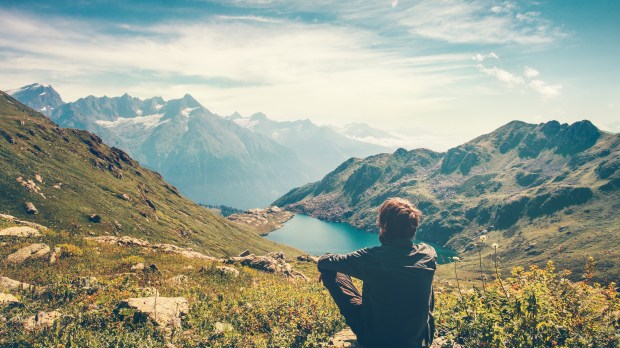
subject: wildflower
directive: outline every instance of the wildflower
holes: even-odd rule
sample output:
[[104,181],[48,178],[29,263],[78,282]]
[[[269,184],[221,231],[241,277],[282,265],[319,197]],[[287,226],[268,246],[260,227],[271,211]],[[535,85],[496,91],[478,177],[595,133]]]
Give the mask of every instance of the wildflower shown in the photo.
[[451,258],[453,259],[451,260],[458,262],[461,260],[459,257],[455,256]]
[[497,249],[498,248],[498,244],[497,243],[493,243],[495,244],[492,244],[492,248]]
[[482,243],[485,243],[487,240],[487,236],[485,235],[481,235],[479,238]]

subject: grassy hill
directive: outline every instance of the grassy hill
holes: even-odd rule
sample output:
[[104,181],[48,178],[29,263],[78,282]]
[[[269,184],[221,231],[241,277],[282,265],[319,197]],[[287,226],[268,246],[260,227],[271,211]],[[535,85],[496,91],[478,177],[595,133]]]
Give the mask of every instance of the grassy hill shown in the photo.
[[[319,275],[313,262],[290,261],[289,265],[305,274],[310,281],[293,280],[281,274],[266,273],[240,264],[227,265],[232,272],[221,272],[222,261],[191,258],[134,245],[124,246],[103,244],[59,230],[39,228],[41,235],[29,237],[0,237],[0,347],[315,347],[329,347],[330,337],[345,325],[324,287],[315,281]],[[460,263],[444,265],[435,280],[437,337],[434,347],[538,347],[616,347],[620,342],[620,298],[613,284],[603,287],[592,282],[592,277],[597,271],[595,265],[579,272],[586,276],[584,281],[575,283],[566,280],[567,272],[555,270],[552,263],[543,268],[517,269],[483,285],[464,279]],[[164,304],[170,298],[186,300],[187,308],[175,319],[164,325],[157,322],[158,311],[146,317],[141,310],[122,306],[127,299],[151,297]],[[50,254],[30,258],[21,263],[5,262],[13,252],[32,243],[42,243],[58,251],[52,263]],[[0,230],[20,225],[0,217]],[[10,285],[6,278],[27,284]],[[139,263],[150,265],[142,270],[135,267]],[[13,297],[7,303],[7,292]],[[159,318],[165,314],[163,306]]]
[[569,125],[554,121],[538,125],[515,121],[444,153],[423,149],[408,151],[400,149],[391,154],[381,154],[363,159],[351,158],[320,181],[295,189],[276,201],[275,205],[328,220],[346,222],[360,228],[376,231],[376,208],[388,197],[399,196],[415,202],[425,215],[418,238],[453,248],[464,256],[464,265],[476,270],[480,255],[485,263],[490,261],[492,250],[485,248],[478,254],[479,236],[488,236],[488,244],[497,243],[502,246],[500,256],[512,266],[526,264],[544,265],[547,260],[554,260],[559,266],[578,269],[590,255],[599,260],[600,277],[606,281],[617,280],[620,273],[620,219],[617,214],[620,204],[620,135],[604,133],[586,120]]
[[[299,252],[258,237],[256,233],[238,226],[183,197],[176,188],[166,183],[158,173],[146,169],[121,150],[109,147],[96,136],[86,131],[60,128],[43,115],[28,108],[5,93],[0,91],[0,202],[0,212],[46,225],[76,236],[109,234],[142,237],[154,242],[167,242],[189,247],[214,256],[235,255],[247,248],[256,253],[278,250],[284,250],[294,254]],[[25,205],[32,202],[38,211],[36,215],[27,214]]]

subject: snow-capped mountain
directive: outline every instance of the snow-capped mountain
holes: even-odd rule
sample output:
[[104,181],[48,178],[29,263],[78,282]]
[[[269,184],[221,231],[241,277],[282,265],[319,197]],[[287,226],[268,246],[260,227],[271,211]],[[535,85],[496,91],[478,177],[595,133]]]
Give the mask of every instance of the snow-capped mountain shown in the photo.
[[28,85],[21,88],[7,91],[6,92],[18,100],[31,108],[44,114],[49,117],[56,108],[64,103],[59,94],[49,85],[45,86],[35,82],[34,84]]
[[125,150],[142,163],[162,174],[164,178],[179,188],[182,193],[195,201],[212,204],[222,204],[242,208],[265,206],[291,188],[308,181],[307,170],[293,151],[271,140],[212,113],[188,94],[180,99],[166,101],[159,97],[143,100],[126,95],[119,97],[88,97],[60,106],[50,117],[62,127],[86,129],[97,134],[109,144]]
[[237,113],[227,117],[240,126],[266,136],[296,152],[302,162],[310,168],[310,176],[312,180],[318,180],[345,160],[352,157],[365,157],[371,155],[390,151],[389,148],[350,138],[327,126],[318,126],[309,120],[285,121],[273,121],[260,112],[248,117],[243,117]]

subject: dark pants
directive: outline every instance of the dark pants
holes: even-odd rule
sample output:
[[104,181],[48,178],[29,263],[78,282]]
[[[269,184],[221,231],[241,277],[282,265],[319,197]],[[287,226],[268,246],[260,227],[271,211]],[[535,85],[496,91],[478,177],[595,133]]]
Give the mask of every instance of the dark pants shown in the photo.
[[334,300],[342,315],[344,316],[346,323],[356,335],[359,341],[362,341],[363,333],[362,296],[359,291],[354,285],[350,276],[337,272],[325,270],[321,270],[321,278],[325,286]]

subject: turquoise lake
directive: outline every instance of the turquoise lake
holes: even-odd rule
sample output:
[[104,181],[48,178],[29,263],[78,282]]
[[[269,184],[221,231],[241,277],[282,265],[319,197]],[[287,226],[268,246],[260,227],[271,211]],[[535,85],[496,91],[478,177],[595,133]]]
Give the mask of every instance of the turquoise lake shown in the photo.
[[[376,246],[380,245],[377,234],[358,229],[344,223],[327,222],[305,215],[297,214],[291,219],[285,223],[283,227],[268,234],[265,238],[280,243],[289,245],[307,252],[312,255],[321,255],[325,253],[348,253],[362,248]],[[451,250],[429,243],[435,248],[438,254],[439,263],[444,263],[448,262],[448,258],[456,254]]]

